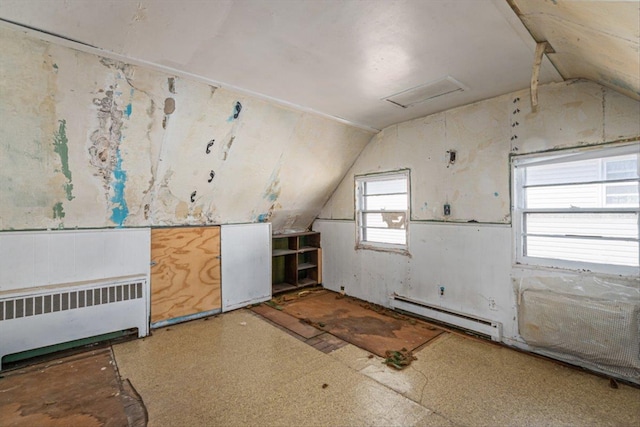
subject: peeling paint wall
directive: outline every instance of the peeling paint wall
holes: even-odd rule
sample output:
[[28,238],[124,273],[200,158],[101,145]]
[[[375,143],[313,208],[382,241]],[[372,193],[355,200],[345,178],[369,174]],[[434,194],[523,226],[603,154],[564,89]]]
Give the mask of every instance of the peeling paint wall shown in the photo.
[[[324,285],[338,292],[343,285],[347,294],[390,307],[390,296],[395,293],[450,310],[503,323],[503,342],[526,349],[540,351],[530,346],[520,335],[518,327],[518,286],[522,278],[561,277],[570,289],[584,289],[583,299],[596,289],[582,286],[585,278],[600,281],[605,274],[565,271],[513,265],[514,254],[510,210],[510,155],[599,144],[640,138],[640,103],[592,82],[578,80],[541,86],[539,90],[539,108],[537,113],[531,113],[529,90],[524,90],[441,113],[387,127],[373,138],[322,210],[313,230],[322,232]],[[354,175],[411,168],[411,222],[409,228],[409,255],[355,249],[356,233],[354,218]],[[640,289],[640,277],[608,276],[606,280],[638,293]],[[451,205],[451,216],[442,215],[445,202]],[[457,152],[456,161],[451,165],[447,151]],[[567,360],[566,354],[549,354]],[[572,363],[582,360],[573,356]]]
[[217,224],[271,221],[275,232],[303,230],[309,226],[357,156],[371,138],[372,133],[325,118],[179,77],[79,51],[28,36],[19,31],[2,28],[0,32],[0,49],[3,53],[0,75],[0,223],[0,230],[68,228],[132,227],[154,225]]

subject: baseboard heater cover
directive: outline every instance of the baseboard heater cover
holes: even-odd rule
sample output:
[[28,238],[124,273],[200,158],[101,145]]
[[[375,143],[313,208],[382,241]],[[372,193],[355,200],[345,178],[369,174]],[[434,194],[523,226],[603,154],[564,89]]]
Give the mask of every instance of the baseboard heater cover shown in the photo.
[[401,310],[457,327],[475,332],[490,337],[492,341],[500,342],[502,339],[502,323],[468,314],[458,312],[399,295],[393,295],[391,301],[392,307]]
[[149,288],[146,276],[129,276],[115,279],[24,289],[0,293],[0,371],[2,367],[2,358],[7,355],[119,331],[136,328],[140,338],[149,334]]

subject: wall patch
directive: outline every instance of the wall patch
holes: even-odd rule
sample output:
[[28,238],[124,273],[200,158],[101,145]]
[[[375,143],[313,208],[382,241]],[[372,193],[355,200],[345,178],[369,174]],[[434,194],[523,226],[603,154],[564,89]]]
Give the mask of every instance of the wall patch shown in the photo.
[[112,188],[114,193],[111,202],[113,203],[111,220],[116,224],[121,227],[126,219],[129,213],[126,201],[124,195],[125,184],[127,179],[127,174],[122,168],[122,160],[120,150],[116,149],[116,166],[113,172],[113,177]]
[[63,219],[65,216],[65,214],[62,202],[57,202],[53,207],[53,218],[56,219]]
[[69,168],[68,145],[68,139],[66,135],[66,120],[59,120],[59,128],[54,134],[54,139],[53,143],[55,152],[60,156],[61,164],[61,170],[67,181],[64,185],[64,187],[66,194],[67,200],[71,201],[74,197],[72,193],[73,188],[71,172]]
[[164,112],[167,116],[168,115],[172,114],[175,110],[175,99],[170,97],[165,99],[164,108]]

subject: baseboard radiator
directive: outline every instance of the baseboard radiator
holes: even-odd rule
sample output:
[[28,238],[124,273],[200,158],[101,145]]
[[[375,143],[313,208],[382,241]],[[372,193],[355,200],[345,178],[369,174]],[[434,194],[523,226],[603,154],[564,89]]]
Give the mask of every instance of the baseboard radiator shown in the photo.
[[0,292],[0,371],[2,367],[2,358],[7,355],[124,330],[137,328],[139,337],[148,335],[149,322],[148,313],[149,301],[147,277],[143,275],[121,277],[103,280],[22,289]]
[[417,315],[425,318],[430,319],[464,329],[469,330],[487,337],[494,341],[501,341],[502,337],[502,323],[451,310],[399,295],[394,295],[391,300],[391,304],[393,308]]

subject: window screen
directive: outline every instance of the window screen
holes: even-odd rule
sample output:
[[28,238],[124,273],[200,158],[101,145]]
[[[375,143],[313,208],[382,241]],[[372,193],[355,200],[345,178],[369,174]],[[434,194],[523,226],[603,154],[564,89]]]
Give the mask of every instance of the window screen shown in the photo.
[[638,267],[640,261],[639,246],[640,182],[639,163],[640,143],[629,146],[591,150],[553,156],[531,157],[514,160],[514,215],[517,238],[517,259],[522,262],[539,260],[556,261],[546,264],[563,266],[562,262],[567,261],[579,268],[588,268],[588,264],[601,264],[617,266]]
[[362,247],[374,247],[407,249],[407,236],[409,209],[409,199],[408,170],[398,173],[384,174],[356,177],[356,198],[358,237],[358,245]]

